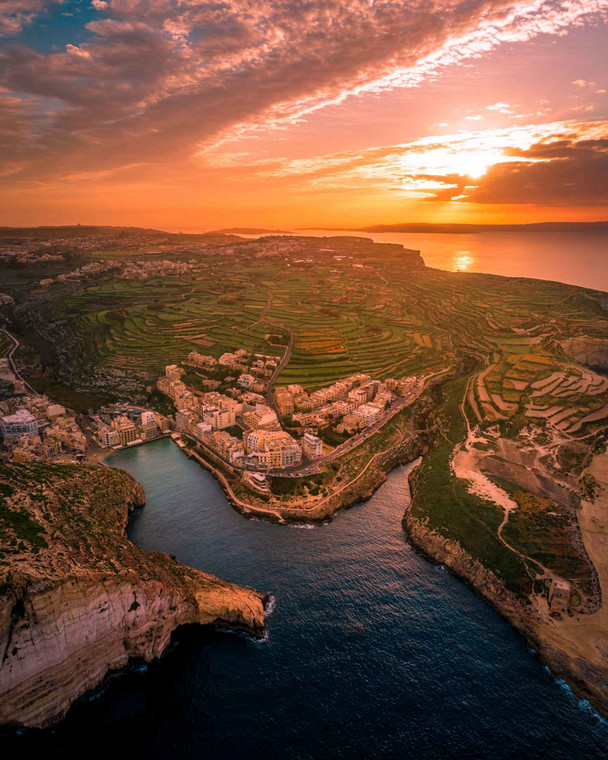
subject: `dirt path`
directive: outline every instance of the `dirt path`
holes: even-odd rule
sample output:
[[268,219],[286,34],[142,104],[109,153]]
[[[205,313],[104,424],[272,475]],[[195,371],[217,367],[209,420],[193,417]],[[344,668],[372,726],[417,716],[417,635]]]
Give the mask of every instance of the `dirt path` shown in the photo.
[[481,372],[472,374],[466,383],[462,399],[459,407],[467,428],[467,436],[465,441],[456,446],[451,461],[452,470],[455,477],[469,481],[469,491],[480,498],[493,503],[503,510],[503,518],[497,529],[497,536],[503,545],[522,560],[531,576],[530,565],[541,571],[541,576],[553,578],[554,574],[542,564],[514,547],[503,536],[504,529],[508,523],[511,512],[518,509],[518,505],[509,495],[482,472],[479,466],[479,461],[483,454],[475,448],[477,422],[472,427],[466,411],[466,406],[472,385],[485,377],[493,365],[488,365]]
[[596,480],[600,489],[595,501],[583,501],[579,510],[579,523],[585,547],[598,574],[602,598],[602,605],[598,611],[590,615],[566,616],[560,620],[546,617],[541,626],[547,633],[548,637],[569,655],[575,658],[581,658],[606,673],[608,666],[608,603],[608,557],[608,451],[596,456],[587,470]]

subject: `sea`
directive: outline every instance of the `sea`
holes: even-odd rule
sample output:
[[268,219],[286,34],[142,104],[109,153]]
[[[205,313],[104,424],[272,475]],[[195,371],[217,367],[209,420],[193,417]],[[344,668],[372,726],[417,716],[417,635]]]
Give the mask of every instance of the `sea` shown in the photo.
[[109,455],[106,462],[129,472],[144,485],[148,502],[130,523],[129,537],[141,547],[174,553],[179,561],[273,595],[265,639],[259,642],[244,634],[191,627],[183,629],[160,662],[134,666],[76,705],[59,728],[14,739],[9,748],[54,757],[92,756],[163,759],[184,758],[270,760],[315,760],[389,758],[436,758],[440,760],[530,758],[564,760],[607,757],[608,722],[544,667],[524,639],[460,580],[413,551],[400,524],[409,500],[408,474],[412,465],[397,467],[371,499],[337,515],[331,523],[313,528],[277,525],[245,518],[232,509],[214,478],[183,453],[170,439],[164,439]]
[[558,281],[593,289],[608,291],[608,233],[586,231],[559,232],[525,231],[482,232],[474,234],[400,233],[375,233],[334,230],[305,230],[293,234],[321,236],[350,235],[368,237],[379,243],[399,243],[408,248],[419,250],[427,266],[448,271],[466,271]]
[[[149,665],[136,664],[75,705],[56,729],[0,739],[9,756],[79,757],[229,760],[368,760],[373,758],[583,760],[608,756],[608,722],[542,665],[527,642],[460,580],[413,551],[400,524],[409,502],[408,474],[412,465],[395,468],[371,499],[337,515],[331,523],[313,528],[277,525],[245,518],[232,509],[214,478],[185,455],[169,438],[111,454],[105,463],[129,472],[145,486],[147,504],[130,523],[129,536],[140,547],[174,553],[178,560],[231,581],[255,587],[272,595],[266,638],[259,642],[242,633],[189,627],[179,631],[164,658]],[[427,264],[441,268],[543,277],[608,290],[607,238],[566,234],[526,233],[530,243],[517,232],[479,235],[373,235],[374,239],[420,248]]]

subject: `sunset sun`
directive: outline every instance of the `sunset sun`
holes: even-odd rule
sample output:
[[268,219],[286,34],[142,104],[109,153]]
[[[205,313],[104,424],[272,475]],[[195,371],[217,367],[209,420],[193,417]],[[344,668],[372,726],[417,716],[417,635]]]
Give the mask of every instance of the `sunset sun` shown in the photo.
[[0,652],[0,746],[6,759],[278,760],[608,760],[608,0],[0,0]]

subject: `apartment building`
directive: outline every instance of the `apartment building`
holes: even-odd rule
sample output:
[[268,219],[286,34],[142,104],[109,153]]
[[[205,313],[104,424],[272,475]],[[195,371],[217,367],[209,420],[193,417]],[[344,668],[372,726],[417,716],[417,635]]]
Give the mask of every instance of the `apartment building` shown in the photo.
[[283,388],[278,388],[275,393],[275,399],[279,413],[283,416],[292,415],[295,410],[293,395],[287,390]]
[[0,432],[5,443],[9,443],[18,439],[24,435],[37,435],[39,431],[39,425],[37,420],[28,409],[21,409],[11,414],[0,418]]
[[218,361],[214,357],[207,355],[203,355],[195,351],[193,351],[188,354],[187,360],[192,364],[199,367],[204,368],[212,368],[218,365]]
[[214,406],[211,407],[203,407],[203,422],[207,423],[215,430],[222,430],[235,424],[236,420],[235,409],[224,409]]
[[317,459],[321,457],[323,453],[323,449],[322,442],[320,438],[309,433],[305,433],[302,439],[302,449],[305,456],[309,459]]
[[118,433],[120,445],[125,446],[139,438],[139,434],[135,425],[127,416],[119,416],[112,421],[112,425],[115,431]]
[[376,405],[369,403],[365,403],[358,407],[352,416],[358,416],[364,421],[365,425],[371,425],[381,416],[381,409]]
[[282,468],[296,465],[300,463],[302,458],[302,450],[299,444],[287,433],[283,431],[273,431],[257,430],[249,433],[247,437],[246,446],[248,452],[257,454],[262,453],[268,454],[266,458],[258,457],[258,461],[264,460],[269,468]]
[[140,416],[140,426],[141,424],[143,438],[148,439],[156,437],[160,433],[160,429],[156,417],[152,411],[144,411]]

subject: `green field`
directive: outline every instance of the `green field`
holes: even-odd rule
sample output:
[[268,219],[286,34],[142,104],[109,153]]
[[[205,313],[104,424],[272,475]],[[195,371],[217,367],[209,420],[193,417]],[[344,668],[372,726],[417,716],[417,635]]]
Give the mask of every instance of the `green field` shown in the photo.
[[[503,477],[502,486],[521,507],[503,533],[515,552],[497,534],[504,513],[495,503],[474,493],[466,479],[453,477],[450,460],[468,436],[467,419],[485,436],[472,449],[497,459],[511,455],[500,449],[498,435],[525,451],[531,440],[548,439],[547,454],[533,465],[548,479],[571,477],[567,487],[575,488],[578,474],[559,469],[560,452],[573,441],[589,439],[583,448],[605,429],[604,407],[608,408],[608,380],[566,355],[561,344],[572,337],[607,338],[608,315],[598,294],[558,283],[417,268],[397,252],[366,248],[341,257],[311,241],[311,253],[289,252],[258,256],[252,248],[200,250],[196,255],[196,266],[183,275],[144,280],[126,280],[107,275],[83,284],[56,285],[41,291],[19,279],[17,321],[22,336],[31,335],[31,363],[49,388],[70,387],[97,397],[131,398],[156,403],[157,399],[147,391],[168,364],[183,362],[192,350],[215,356],[238,349],[282,356],[289,332],[294,334],[293,352],[277,384],[297,383],[312,391],[353,373],[364,372],[377,379],[431,374],[451,369],[420,425],[433,431],[434,443],[417,475],[413,512],[444,536],[458,540],[471,555],[493,570],[516,594],[528,595],[536,582],[535,560],[539,558],[552,572],[564,575],[570,566],[582,596],[593,594],[588,565],[579,544],[568,537],[574,523],[567,507],[537,493],[532,497],[526,485]],[[396,441],[399,420],[343,462],[340,477],[352,477],[372,454]],[[193,255],[174,254],[172,260],[189,261]],[[114,247],[110,257],[119,260],[123,253]],[[561,516],[552,522],[552,509]],[[581,462],[587,455],[574,452]],[[135,258],[131,249],[123,257]]]

